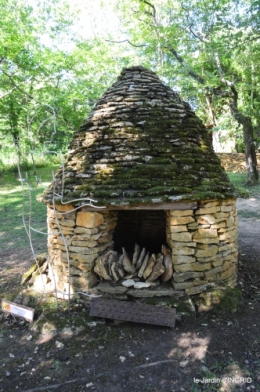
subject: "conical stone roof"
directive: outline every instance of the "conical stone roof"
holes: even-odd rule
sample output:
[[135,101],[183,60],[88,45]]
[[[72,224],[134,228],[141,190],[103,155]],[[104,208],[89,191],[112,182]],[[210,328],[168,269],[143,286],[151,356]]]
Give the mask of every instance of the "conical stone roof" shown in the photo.
[[[176,92],[164,85],[155,73],[140,66],[124,69],[116,81],[97,102],[93,110],[74,135],[64,167],[58,170],[54,180],[43,196],[42,201],[52,202],[54,188],[56,202],[60,201],[59,195],[63,195],[63,203],[81,198],[89,198],[97,200],[98,204],[108,206],[121,206],[129,204],[158,203],[182,200],[198,200],[232,198],[236,197],[234,189],[212,148],[207,130],[188,104],[183,101]],[[73,204],[83,204],[82,200]]]

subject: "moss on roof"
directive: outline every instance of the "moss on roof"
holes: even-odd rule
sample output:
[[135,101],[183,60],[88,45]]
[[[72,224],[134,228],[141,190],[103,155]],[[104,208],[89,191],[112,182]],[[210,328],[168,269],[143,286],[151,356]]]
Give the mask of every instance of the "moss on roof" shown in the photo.
[[[60,201],[59,195],[63,194],[63,201],[72,201],[79,198],[89,198],[97,200],[98,204],[107,205],[117,205],[168,202],[184,199],[198,200],[232,198],[236,197],[236,193],[212,148],[208,132],[203,124],[187,103],[181,100],[178,94],[162,83],[155,73],[140,66],[123,70],[117,80],[97,102],[93,110],[74,135],[64,167],[58,170],[53,182],[43,195],[42,201],[51,202],[54,188],[56,202]],[[74,204],[83,204],[83,200]]]

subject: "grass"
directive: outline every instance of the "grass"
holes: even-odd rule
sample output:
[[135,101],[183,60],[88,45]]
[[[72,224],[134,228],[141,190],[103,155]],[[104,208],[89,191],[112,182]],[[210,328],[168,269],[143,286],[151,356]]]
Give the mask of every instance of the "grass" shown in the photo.
[[248,192],[250,198],[260,198],[260,182],[257,184],[252,186],[246,185],[247,178],[247,174],[245,173],[238,173],[228,172],[227,174],[231,182],[237,187]]
[[[0,219],[1,223],[0,232],[0,248],[7,248],[11,247],[15,249],[29,248],[29,240],[24,227],[23,220],[23,215],[27,228],[30,217],[30,196],[31,198],[31,226],[38,230],[46,232],[46,205],[37,201],[36,197],[43,192],[43,189],[52,181],[52,171],[56,171],[59,165],[54,165],[37,169],[37,174],[42,180],[42,185],[38,185],[32,171],[21,173],[24,178],[28,177],[28,182],[31,189],[29,190],[26,184],[22,185],[15,176],[14,173],[7,172],[0,177]],[[32,239],[35,244],[35,250],[40,251],[45,251],[47,241],[45,235],[32,232]]]

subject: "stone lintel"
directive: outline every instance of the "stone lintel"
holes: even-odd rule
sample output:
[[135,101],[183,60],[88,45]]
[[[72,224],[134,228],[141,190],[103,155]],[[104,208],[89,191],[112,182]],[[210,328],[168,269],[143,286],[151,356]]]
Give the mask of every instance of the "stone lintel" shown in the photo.
[[182,202],[160,203],[155,203],[128,205],[107,205],[105,209],[103,209],[99,208],[99,209],[88,206],[81,207],[81,211],[91,211],[100,212],[108,210],[195,210],[197,207],[197,202],[183,201]]

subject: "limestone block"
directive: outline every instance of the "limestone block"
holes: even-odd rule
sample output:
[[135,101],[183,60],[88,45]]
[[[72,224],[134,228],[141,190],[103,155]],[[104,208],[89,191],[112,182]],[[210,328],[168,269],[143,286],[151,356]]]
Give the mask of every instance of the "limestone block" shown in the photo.
[[73,260],[77,260],[79,263],[88,265],[92,265],[96,258],[98,257],[99,253],[94,253],[90,255],[85,255],[77,253],[71,253],[70,256]]
[[78,247],[84,247],[95,248],[93,247],[97,246],[98,242],[93,240],[88,240],[84,241],[72,241],[72,245]]
[[196,246],[197,246],[195,242],[182,242],[172,241],[171,239],[171,243],[172,247],[177,248],[182,248],[183,246],[187,247],[196,248]]
[[113,237],[113,235],[104,235],[106,236],[101,236],[98,240],[97,242],[101,244],[104,243],[112,241]]
[[60,220],[59,223],[61,227],[65,226],[68,227],[66,226],[70,227],[74,227],[75,225],[75,220],[71,220],[63,219],[65,220]]
[[235,206],[233,205],[222,205],[221,207],[221,211],[224,212],[230,212],[234,210],[235,208]]
[[101,246],[97,246],[94,248],[79,247],[69,246],[69,250],[72,252],[77,253],[88,255],[92,255],[98,253],[98,252],[102,252],[110,247],[114,246],[112,241]]
[[65,243],[68,245],[70,245],[71,241],[71,238],[67,238],[62,236],[58,236],[56,241],[58,244],[65,245]]
[[62,219],[62,217],[63,215],[57,211],[55,211],[52,209],[48,209],[47,214],[48,218],[54,219],[55,221],[56,217],[58,219]]
[[236,287],[237,285],[237,272],[235,272],[235,273],[225,280],[225,284],[226,284],[230,287]]
[[171,239],[175,241],[182,242],[190,242],[192,239],[191,233],[187,232],[182,232],[178,233],[172,233],[171,235]]
[[62,217],[61,219],[76,219],[76,211],[72,212],[69,212],[60,214],[62,215]]
[[72,241],[83,241],[87,240],[92,239],[92,236],[89,234],[76,234],[78,235],[73,235],[71,238]]
[[49,227],[52,226],[57,227],[57,223],[56,219],[48,217],[47,219],[47,223]]
[[212,262],[214,261],[216,256],[213,256],[209,257],[205,257],[201,258],[200,256],[200,258],[196,257],[196,260],[201,263],[205,263]]
[[62,234],[65,235],[70,235],[74,234],[74,227],[69,228],[71,227],[62,226],[61,229]]
[[234,257],[235,258],[237,257],[237,253],[234,248],[232,250],[232,248],[226,251],[222,252],[223,258],[227,259],[225,258],[230,255]]
[[198,224],[198,229],[208,229],[212,226],[210,224]]
[[227,232],[219,235],[219,240],[221,241],[234,242],[236,240],[237,236],[237,231],[235,228],[233,231]]
[[229,255],[224,258],[222,253],[218,253],[215,257],[215,261],[221,260],[226,261],[233,261],[237,262],[237,253],[235,252]]
[[82,227],[78,226],[80,227],[76,227],[74,231],[77,234],[87,234],[91,235],[99,233],[99,230],[96,228],[88,228]]
[[[190,223],[187,225],[190,230],[194,230],[198,228],[198,223],[197,222],[194,222]],[[174,227],[173,225],[172,227]]]
[[210,284],[208,283],[198,286],[196,286],[191,288],[187,288],[185,291],[185,293],[189,295],[193,295],[198,294],[204,291],[209,287],[210,287]]
[[222,252],[226,251],[232,249],[230,250],[235,250],[234,245],[233,243],[229,243],[224,242],[220,243],[219,247],[219,251]]
[[97,277],[94,273],[90,273],[86,275],[88,276],[82,277],[71,277],[67,282],[71,284],[73,286],[77,286],[75,287],[80,288],[86,290],[93,287],[94,283],[95,285],[97,281]]
[[208,229],[200,229],[196,230],[193,236],[194,241],[196,239],[212,238],[217,237],[218,237],[218,234],[216,229],[211,229],[212,228]]
[[55,204],[55,209],[60,212],[69,212],[75,209],[74,208],[71,204]]
[[103,223],[104,223],[104,219],[103,215],[97,212],[92,212],[86,211],[88,212],[83,211],[79,211],[77,214],[77,217],[76,222],[77,226],[80,226],[88,228],[95,228],[99,226]]
[[219,239],[217,238],[198,238],[193,240],[196,242],[202,244],[217,244],[219,243]]
[[232,227],[221,228],[219,229],[218,230],[219,235],[220,233],[224,233],[229,232],[237,228],[233,227],[235,226],[233,224]]
[[177,283],[173,283],[173,286],[174,290],[182,290],[196,286],[200,285],[201,282],[197,280],[193,280],[193,281]]
[[228,278],[234,274],[236,273],[236,269],[237,269],[236,265],[233,265],[232,267],[224,271],[220,276],[221,279],[224,280]]
[[53,246],[53,249],[58,249],[59,250],[66,251],[67,249],[66,245],[56,244]]
[[223,259],[221,259],[217,261],[212,261],[213,266],[216,267],[224,265],[223,264]]
[[178,264],[189,264],[195,262],[196,260],[194,256],[175,255],[172,256],[173,265]]
[[231,216],[227,219],[226,223],[228,228],[229,227],[233,227],[235,224],[235,218],[232,216]]
[[213,224],[214,224],[216,219],[213,214],[207,214],[200,216],[200,214],[197,220],[198,223],[201,224],[207,224],[207,223],[212,225]]
[[110,221],[112,222],[108,222],[107,225],[107,231],[109,232],[115,228],[117,224],[117,221]]
[[236,266],[236,258],[234,258],[230,260],[225,260],[223,264],[223,271],[225,271],[230,268],[234,266],[235,264]]
[[193,210],[170,210],[170,216],[173,217],[189,216],[193,215]]
[[205,272],[205,275],[207,279],[209,279],[213,277],[215,277],[217,279],[218,274],[223,271],[223,270],[222,266],[218,266],[214,268],[213,268],[210,270]]
[[206,248],[208,249],[197,249],[195,253],[196,257],[206,257],[216,255],[218,253],[219,247],[215,245],[210,245]]
[[187,226],[185,225],[180,225],[176,226],[170,226],[170,228],[169,233],[184,232],[188,231]]
[[204,276],[204,273],[202,272],[189,272],[179,273],[175,272],[173,275],[173,283],[175,282],[180,283],[178,282],[183,282],[190,279],[200,278]]
[[219,222],[217,222],[219,220],[216,220],[216,222],[215,224],[211,225],[212,230],[213,229],[217,229],[217,230],[221,228],[225,228],[227,226],[226,223],[225,219],[223,218],[222,220],[221,218]]
[[70,270],[70,276],[84,276],[84,272],[79,269],[70,263],[70,269],[68,265],[68,264],[63,265],[63,271],[64,275],[68,276],[69,274],[69,268]]
[[227,218],[231,215],[229,213],[225,212],[218,212],[215,214],[216,220],[217,221],[219,219]]
[[174,268],[176,272],[191,272],[193,271],[198,272],[205,271],[211,269],[211,263],[203,263],[193,262],[195,263],[187,264],[178,264],[174,265]]
[[218,213],[220,211],[220,207],[218,206],[212,206],[214,207],[204,208],[200,208],[197,210],[195,212],[196,215],[205,215]]
[[178,225],[189,224],[187,223],[195,222],[195,219],[191,216],[186,216],[182,217],[172,217],[168,218],[169,220],[169,224],[173,226]]
[[174,247],[172,250],[172,255],[180,255],[178,256],[182,255],[186,256],[190,255],[194,255],[195,251],[195,249],[188,247],[182,246],[184,247],[178,248],[180,247],[176,248]]
[[220,202],[217,200],[213,200],[209,201],[201,202],[200,205],[201,208],[206,208],[215,207],[220,205]]
[[93,270],[95,262],[93,260],[92,263],[81,263],[78,261],[73,259],[70,261],[71,265],[72,266],[73,266],[77,268],[82,271],[87,272],[91,272]]

